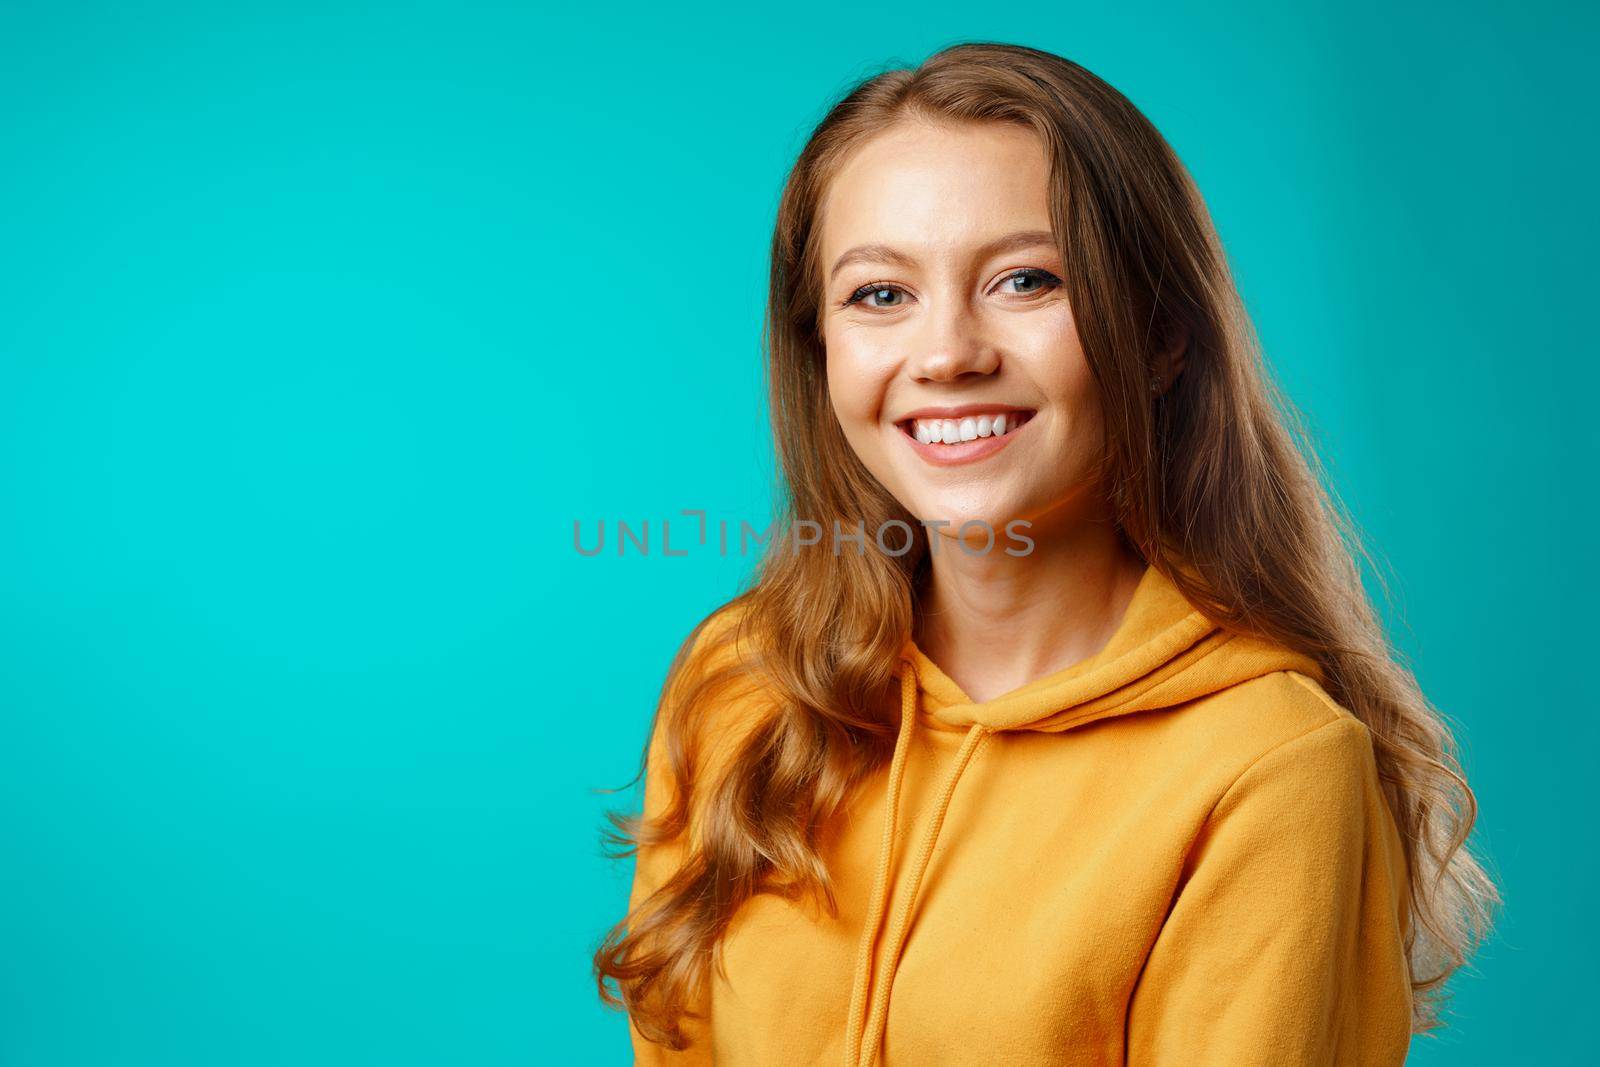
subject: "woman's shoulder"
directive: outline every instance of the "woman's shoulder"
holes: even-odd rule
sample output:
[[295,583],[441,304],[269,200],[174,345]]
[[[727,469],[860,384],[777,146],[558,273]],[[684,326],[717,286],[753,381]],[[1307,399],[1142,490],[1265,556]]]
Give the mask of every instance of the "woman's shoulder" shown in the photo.
[[1368,730],[1362,720],[1330,695],[1317,673],[1284,667],[1236,683],[1211,695],[1208,726],[1214,728],[1220,725],[1219,718],[1227,718],[1227,732],[1232,736],[1252,739],[1247,747],[1259,750],[1258,755],[1276,746],[1322,730],[1332,733],[1348,733],[1365,738]]
[[1374,745],[1367,723],[1330,695],[1319,678],[1299,670],[1283,669],[1260,675],[1216,693],[1203,725],[1225,750],[1215,764],[1225,770],[1217,788],[1234,799],[1258,791],[1268,795],[1304,794],[1328,805],[1358,804],[1377,782]]
[[1173,753],[1197,785],[1196,795],[1217,800],[1231,791],[1269,777],[1281,788],[1328,795],[1358,793],[1375,773],[1373,742],[1365,722],[1334,698],[1314,674],[1287,667],[1268,671],[1217,690],[1194,704],[1192,711],[1163,720],[1163,750]]
[[671,673],[686,682],[724,675],[729,677],[753,675],[759,665],[752,630],[752,614],[745,597],[736,597],[714,609],[693,626],[680,643]]
[[697,745],[703,747],[711,763],[721,762],[715,756],[720,752],[723,756],[770,712],[774,702],[772,687],[764,681],[749,606],[742,598],[736,598],[714,609],[692,628],[681,643],[665,685],[663,711],[682,713],[680,726],[693,735]]

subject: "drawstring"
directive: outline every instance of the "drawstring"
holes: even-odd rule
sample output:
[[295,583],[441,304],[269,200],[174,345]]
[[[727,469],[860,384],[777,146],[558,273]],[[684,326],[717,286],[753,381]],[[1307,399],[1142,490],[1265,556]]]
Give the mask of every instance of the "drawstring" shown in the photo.
[[845,1047],[845,1067],[873,1067],[878,1057],[884,1032],[891,988],[921,880],[929,862],[953,793],[965,768],[993,731],[977,722],[969,730],[936,799],[934,814],[910,869],[908,890],[889,928],[888,970],[873,993],[870,1011],[863,1022],[863,1013],[872,975],[875,945],[885,917],[899,797],[911,740],[915,730],[920,688],[913,662],[904,659],[902,678],[902,718],[889,774],[883,836],[867,916],[859,943],[852,988]]
[[881,926],[886,900],[886,888],[891,859],[900,787],[911,737],[915,727],[918,690],[913,664],[904,661],[902,678],[902,718],[889,774],[883,835],[867,916],[859,943],[853,980],[845,1048],[845,1067],[859,1067],[863,1004],[872,961],[874,942]]

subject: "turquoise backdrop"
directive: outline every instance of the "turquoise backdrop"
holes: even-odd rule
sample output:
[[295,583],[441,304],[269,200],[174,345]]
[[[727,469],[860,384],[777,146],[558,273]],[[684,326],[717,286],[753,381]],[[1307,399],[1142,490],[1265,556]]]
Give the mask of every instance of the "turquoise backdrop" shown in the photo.
[[1482,812],[1480,836],[1509,900],[1497,937],[1456,984],[1450,1030],[1414,1044],[1416,1064],[1576,1063],[1592,1048],[1596,704],[1589,686],[1597,444],[1593,409],[1595,9],[1591,4],[1188,4],[653,5],[8,3],[0,4],[0,804],[0,1061],[9,1066],[627,1063],[626,1020],[598,1005],[589,953],[623,906],[631,870],[600,858],[601,812],[638,798],[598,793],[635,772],[656,688],[679,637],[737,585],[750,560],[673,538],[683,557],[575,553],[573,520],[659,524],[686,508],[765,525],[771,493],[758,351],[770,220],[784,171],[825,104],[855,78],[965,38],[1027,43],[1071,56],[1124,90],[1166,132],[1206,193],[1273,363],[1317,431],[1333,481],[1383,555],[1397,599],[1388,616],[1430,695],[1457,723]]

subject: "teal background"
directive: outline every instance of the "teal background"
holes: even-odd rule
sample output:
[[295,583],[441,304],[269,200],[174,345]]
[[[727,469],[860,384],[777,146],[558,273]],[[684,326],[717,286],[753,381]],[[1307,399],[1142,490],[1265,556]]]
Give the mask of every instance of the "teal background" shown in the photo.
[[0,1061],[10,1066],[627,1063],[626,1020],[600,1006],[589,977],[590,951],[624,905],[630,868],[600,858],[601,811],[639,798],[598,793],[635,773],[657,685],[680,636],[735,588],[749,561],[691,545],[685,557],[578,557],[571,523],[662,521],[685,508],[765,526],[771,494],[758,354],[770,219],[784,171],[826,103],[856,77],[964,38],[1023,42],[1074,57],[1125,91],[1171,139],[1205,191],[1273,363],[1313,422],[1336,485],[1387,562],[1397,639],[1459,731],[1482,810],[1480,837],[1509,898],[1496,938],[1458,980],[1449,1031],[1414,1043],[1414,1063],[1577,1062],[1592,1046],[1595,704],[1590,685],[1594,432],[1594,7],[1585,5],[1198,4],[693,7],[442,4],[110,5],[0,4],[0,641]]

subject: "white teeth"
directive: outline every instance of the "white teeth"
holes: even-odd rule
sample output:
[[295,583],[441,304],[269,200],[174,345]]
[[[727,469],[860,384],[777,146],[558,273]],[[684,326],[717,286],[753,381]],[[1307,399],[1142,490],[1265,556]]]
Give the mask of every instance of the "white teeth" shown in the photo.
[[993,436],[1002,436],[1019,425],[1015,417],[1004,414],[984,414],[958,419],[913,419],[912,434],[919,443],[930,444],[955,444]]

